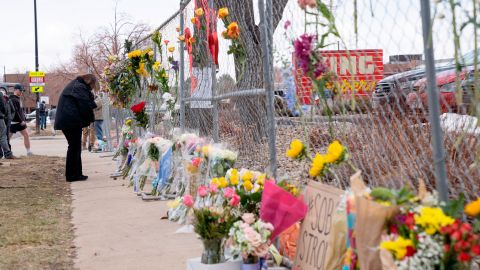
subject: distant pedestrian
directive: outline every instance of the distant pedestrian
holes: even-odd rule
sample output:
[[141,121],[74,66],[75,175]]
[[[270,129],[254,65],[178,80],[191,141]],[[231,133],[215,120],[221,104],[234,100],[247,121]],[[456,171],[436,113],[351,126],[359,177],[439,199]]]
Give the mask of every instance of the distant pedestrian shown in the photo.
[[87,150],[87,148],[89,152],[91,152],[95,143],[96,138],[95,137],[95,130],[94,123],[91,123],[88,127],[84,127],[82,130],[82,150]]
[[54,126],[56,115],[56,107],[52,105],[52,106],[48,114],[48,116],[50,120],[51,127],[53,135],[54,136],[56,135],[56,131]]
[[9,145],[8,142],[8,135],[7,124],[9,120],[10,116],[10,110],[8,107],[8,100],[4,98],[4,91],[0,91],[0,158],[12,159],[14,158]]
[[9,98],[7,93],[5,89],[3,89],[0,91],[3,95],[3,96],[5,103],[6,110],[9,117],[5,118],[6,126],[6,133],[8,144],[11,151],[10,139],[10,135],[9,137],[10,131],[11,123],[14,117],[15,113],[15,108],[12,102]]
[[98,89],[98,83],[96,77],[91,74],[87,74],[78,77],[68,84],[63,91],[58,102],[57,113],[55,121],[55,129],[62,130],[68,142],[68,148],[66,162],[66,170],[65,172],[66,180],[70,182],[86,180],[88,176],[83,175],[81,158],[82,142],[82,128],[87,127],[94,121],[94,114],[93,110],[96,106],[94,100],[93,89]]
[[40,125],[39,125],[41,130],[47,129],[46,128],[47,110],[45,101],[42,101],[39,105],[39,111]]
[[25,115],[20,97],[23,96],[24,88],[19,84],[14,85],[14,93],[9,97],[13,105],[15,110],[15,114],[11,123],[10,132],[9,136],[11,137],[15,132],[20,132],[24,139],[24,145],[26,149],[28,157],[33,154],[30,149],[30,141],[26,123],[25,119]]
[[103,140],[103,93],[101,92],[96,96],[95,101],[97,107],[94,111],[95,118],[95,122],[94,124],[95,128],[95,132],[96,138],[99,142]]

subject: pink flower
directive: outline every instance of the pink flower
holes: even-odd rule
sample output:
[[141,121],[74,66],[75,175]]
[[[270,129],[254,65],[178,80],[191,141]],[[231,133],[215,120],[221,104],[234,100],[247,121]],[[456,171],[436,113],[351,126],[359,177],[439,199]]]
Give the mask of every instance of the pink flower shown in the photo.
[[249,225],[254,223],[255,222],[255,218],[254,214],[250,213],[245,213],[244,215],[243,213],[242,219],[245,223],[249,224]]
[[192,161],[192,165],[195,167],[199,167],[199,166],[201,162],[201,158],[199,157],[195,157],[197,158],[193,158]]
[[224,189],[224,194],[225,198],[232,198],[234,196],[235,192],[233,188],[229,187],[228,187]]
[[265,227],[264,225],[265,229],[266,229],[270,231],[273,231],[274,230],[274,226],[270,223],[265,223]]
[[218,191],[218,185],[217,185],[213,183],[211,183],[210,186],[210,192],[215,193],[219,192]]
[[259,257],[263,257],[267,255],[269,247],[269,245],[265,243],[264,243],[262,244],[261,244],[257,247],[256,247],[254,251],[255,251],[255,255]]
[[193,197],[190,195],[185,195],[183,198],[183,204],[188,207],[189,207],[189,208],[193,206],[194,202]]
[[244,232],[246,240],[254,247],[257,247],[262,244],[261,241],[262,243],[261,235],[257,232],[251,227],[248,227],[244,229]]
[[289,20],[285,21],[284,25],[284,29],[286,30],[291,26],[291,22],[292,21]]
[[204,197],[208,195],[208,188],[206,186],[202,185],[198,188],[197,192],[200,197]]
[[236,194],[234,194],[231,199],[229,203],[231,206],[236,207],[239,205],[240,201],[240,196]]
[[315,8],[317,5],[316,0],[298,0],[298,2],[299,6],[303,9],[306,9],[307,6],[311,8]]

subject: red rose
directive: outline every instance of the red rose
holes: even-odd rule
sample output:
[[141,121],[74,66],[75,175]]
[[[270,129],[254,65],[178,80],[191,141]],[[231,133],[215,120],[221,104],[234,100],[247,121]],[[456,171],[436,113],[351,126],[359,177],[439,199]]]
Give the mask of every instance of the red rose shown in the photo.
[[469,262],[471,260],[471,256],[467,253],[465,252],[461,252],[458,257],[459,261],[462,262]]
[[472,226],[471,225],[467,223],[462,223],[464,224],[461,224],[460,228],[460,232],[463,234],[467,234],[472,230]]
[[454,231],[451,235],[451,239],[456,240],[454,241],[459,241],[462,237],[461,233],[458,231]]
[[472,247],[472,251],[475,255],[480,256],[480,245],[476,245]]
[[416,249],[415,248],[411,246],[407,246],[406,249],[406,257],[410,257],[414,255],[416,253]]
[[405,220],[405,225],[411,230],[413,230],[415,225],[415,218],[413,213],[411,212],[410,212],[406,215]]
[[145,106],[146,103],[144,101],[139,103],[135,105],[134,104],[131,108],[131,111],[136,114],[140,113],[144,110]]
[[450,251],[450,245],[446,244],[444,246],[444,252],[447,253]]

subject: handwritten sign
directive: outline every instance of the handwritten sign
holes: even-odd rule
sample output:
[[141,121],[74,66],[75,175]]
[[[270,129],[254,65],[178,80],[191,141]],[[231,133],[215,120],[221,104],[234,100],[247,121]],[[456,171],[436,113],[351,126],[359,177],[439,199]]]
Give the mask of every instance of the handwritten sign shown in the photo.
[[331,234],[334,215],[337,209],[344,191],[330,186],[314,182],[312,182],[306,187],[305,199],[308,205],[308,213],[302,224],[297,247],[297,252],[293,269],[302,270],[324,270],[326,262],[331,255],[333,257],[331,245],[334,235]]

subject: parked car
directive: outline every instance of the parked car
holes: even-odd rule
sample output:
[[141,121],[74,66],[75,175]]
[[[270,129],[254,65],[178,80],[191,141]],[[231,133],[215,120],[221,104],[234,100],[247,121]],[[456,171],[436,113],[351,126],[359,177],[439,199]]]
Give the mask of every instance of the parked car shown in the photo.
[[36,112],[34,109],[31,113],[25,114],[25,117],[27,122],[32,120],[36,119]]
[[[440,108],[442,113],[450,112],[461,113],[468,113],[470,110],[473,87],[474,83],[473,79],[474,67],[474,52],[472,51],[464,56],[461,64],[462,68],[460,72],[458,72],[454,69],[437,73],[436,80],[437,88],[439,92]],[[416,81],[414,87],[414,91],[407,96],[407,104],[411,110],[415,111],[422,110],[428,111],[428,98],[426,78]],[[457,99],[457,80],[461,80],[458,86],[460,86],[462,90],[462,100],[460,104]],[[479,57],[479,64],[480,62],[480,55]]]
[[[413,70],[408,71],[389,76],[383,79],[377,83],[376,87],[371,99],[373,108],[378,109],[389,106],[398,109],[404,110],[407,108],[406,104],[407,96],[414,90],[415,82],[425,77],[425,67],[420,67]],[[439,72],[446,70],[451,70],[456,67],[450,63],[448,64],[437,66],[436,70]]]

